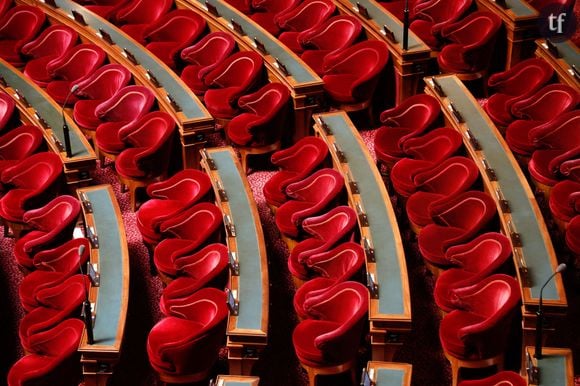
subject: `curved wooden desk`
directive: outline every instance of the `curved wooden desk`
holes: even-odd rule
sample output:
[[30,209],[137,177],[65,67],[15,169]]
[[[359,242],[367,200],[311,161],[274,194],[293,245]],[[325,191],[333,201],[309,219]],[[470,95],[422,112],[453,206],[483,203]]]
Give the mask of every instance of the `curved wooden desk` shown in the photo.
[[[423,77],[429,73],[429,65],[431,50],[422,40],[409,30],[408,50],[403,50],[403,23],[374,0],[334,0],[341,13],[350,14],[360,18],[369,38],[384,40],[388,45],[394,63],[396,86],[396,94],[395,99],[397,104],[408,97],[418,92],[419,84]],[[384,25],[393,33],[394,41],[385,33]]]
[[[373,361],[369,361],[365,370],[366,374],[368,374],[368,378],[373,382],[375,386],[411,386],[412,365],[408,364],[388,362]],[[363,380],[364,378],[364,372],[363,374]]]
[[222,375],[218,375],[214,382],[209,384],[212,386],[259,386],[259,377],[242,376]]
[[[453,75],[425,78],[426,85],[425,91],[439,100],[447,122],[463,135],[465,145],[472,158],[479,167],[486,191],[495,199],[503,232],[511,238],[514,262],[522,293],[524,332],[524,345],[533,345],[535,334],[535,313],[538,307],[540,288],[558,266],[557,258],[545,223],[533,193],[529,185],[508,146],[484,111],[459,79]],[[561,276],[557,275],[543,290],[543,306],[545,313],[554,316],[566,314],[567,300]],[[440,86],[440,92],[436,92],[436,84]]]
[[[561,386],[575,386],[572,350],[565,348],[542,347],[542,359],[538,360],[534,357],[535,351],[534,347],[528,346],[526,349],[533,366],[538,368],[539,372],[539,382],[536,382],[527,375],[529,385],[548,386],[556,385]],[[522,373],[526,371],[527,366],[522,369]]]
[[88,183],[92,178],[92,174],[96,167],[96,156],[92,148],[76,124],[70,117],[65,115],[66,122],[69,129],[69,135],[71,146],[71,158],[67,157],[64,146],[65,140],[63,129],[63,120],[61,107],[43,90],[29,79],[17,69],[0,58],[0,87],[16,101],[18,109],[27,123],[40,127],[43,131],[45,139],[51,151],[60,155],[63,165],[67,183],[71,184]]
[[568,40],[561,42],[556,42],[552,43],[553,48],[550,47],[545,39],[540,39],[535,41],[537,47],[535,53],[536,56],[545,60],[553,67],[560,81],[578,89],[580,89],[580,52],[577,46],[572,41]]
[[358,214],[361,244],[365,250],[367,275],[367,282],[371,295],[369,312],[372,353],[373,360],[391,360],[396,350],[403,342],[404,336],[411,330],[411,303],[406,262],[398,226],[388,193],[373,160],[356,128],[344,111],[315,115],[315,133],[327,143],[333,159],[334,168],[343,174],[348,192],[349,204]]
[[96,271],[100,274],[100,286],[91,288],[89,297],[94,306],[94,325],[93,330],[94,344],[88,344],[86,330],[83,334],[79,346],[85,386],[105,386],[109,378],[112,374],[114,365],[119,361],[124,333],[129,297],[129,254],[125,230],[120,210],[112,189],[111,185],[99,185],[90,187],[77,189],[77,195],[82,203],[85,228],[85,234],[91,242],[91,253],[90,262],[96,267]]
[[231,147],[202,149],[202,167],[211,179],[218,205],[224,215],[228,247],[230,252],[230,278],[229,287],[238,303],[237,315],[230,309],[227,331],[227,343],[230,374],[249,375],[254,364],[257,360],[259,354],[267,344],[268,334],[269,291],[267,256],[262,228],[257,208],[249,185],[236,155]]
[[[111,61],[121,63],[130,70],[133,75],[135,82],[147,86],[156,94],[160,109],[164,110],[172,115],[178,124],[182,150],[182,156],[184,167],[197,167],[199,163],[199,154],[197,150],[205,144],[205,135],[214,131],[214,123],[212,117],[197,97],[181,79],[169,68],[146,49],[112,24],[71,0],[53,0],[58,8],[53,8],[45,3],[34,0],[16,0],[20,2],[41,7],[50,20],[55,20],[59,23],[68,25],[77,30],[83,40],[98,45],[106,51]],[[77,14],[80,21],[75,20],[73,14]]]
[[[263,56],[269,75],[269,80],[285,84],[290,91],[293,103],[295,126],[294,141],[308,134],[311,125],[310,121],[313,111],[320,109],[323,99],[323,83],[321,78],[293,52],[248,17],[231,6],[225,0],[175,0],[178,8],[189,8],[203,15],[210,25],[210,29],[232,32],[242,50],[254,50]],[[212,13],[215,8],[217,15]],[[209,11],[208,7],[213,10]]]

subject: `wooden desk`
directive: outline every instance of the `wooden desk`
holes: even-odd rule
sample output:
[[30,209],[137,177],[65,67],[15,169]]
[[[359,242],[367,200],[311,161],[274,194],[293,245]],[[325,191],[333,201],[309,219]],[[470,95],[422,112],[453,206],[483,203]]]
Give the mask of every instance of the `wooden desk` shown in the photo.
[[[331,113],[316,114],[314,130],[327,144],[333,159],[334,167],[343,174],[349,197],[349,204],[359,215],[359,225],[361,236],[361,244],[365,250],[367,274],[372,275],[377,286],[376,296],[371,296],[369,308],[370,329],[373,360],[392,360],[394,353],[403,342],[404,336],[411,330],[411,307],[407,268],[399,229],[389,196],[374,162],[356,128],[343,110]],[[361,212],[365,214],[369,225],[363,225]],[[322,126],[322,121],[328,126],[328,133]]]
[[[464,139],[464,143],[470,155],[479,167],[486,191],[495,199],[503,233],[511,237],[514,263],[522,292],[524,340],[524,345],[533,345],[535,334],[535,313],[538,307],[541,286],[556,269],[559,264],[545,223],[533,193],[518,164],[506,143],[489,118],[474,98],[455,75],[434,77],[446,96],[439,95],[435,89],[431,78],[426,78],[426,93],[432,95],[438,99],[442,107],[447,123],[461,133]],[[543,290],[543,307],[546,315],[559,316],[565,314],[567,307],[567,300],[561,275],[557,275]],[[460,123],[449,107],[452,103],[465,121]],[[468,139],[467,129],[476,140],[482,149],[477,150],[472,141]],[[500,201],[499,196],[503,196],[507,204],[507,209]],[[483,160],[485,160],[489,168],[484,167]],[[495,179],[491,177],[491,173],[495,173]],[[518,235],[521,242],[517,242]]]
[[[532,359],[533,365],[539,369],[540,378],[538,386],[551,386],[555,385],[562,386],[575,386],[572,351],[570,349],[545,347],[542,348],[542,360],[534,359],[535,349],[532,345],[525,348]],[[527,379],[530,385],[536,384]],[[522,373],[527,370],[523,367]]]
[[259,377],[243,376],[222,375],[218,375],[214,382],[211,386],[259,386]]
[[493,0],[475,0],[479,10],[488,11],[494,13],[501,18],[506,30],[507,45],[506,49],[505,70],[509,68],[523,59],[531,56],[534,48],[534,41],[538,36],[539,12],[524,0],[504,0],[508,8],[504,8]]
[[580,72],[580,52],[577,46],[572,42],[568,40],[561,42],[557,42],[553,43],[558,52],[558,57],[548,49],[545,39],[540,39],[535,41],[537,47],[535,53],[536,56],[545,60],[553,67],[560,81],[578,89],[580,89],[580,73],[575,71],[574,70],[573,66]]
[[[136,83],[146,85],[155,93],[160,108],[173,116],[177,123],[179,128],[182,156],[184,167],[197,167],[199,163],[199,150],[206,143],[205,135],[215,130],[213,119],[198,98],[176,74],[160,60],[114,25],[94,14],[82,6],[70,0],[54,0],[58,8],[53,8],[44,3],[34,0],[17,0],[20,2],[41,7],[50,20],[70,26],[79,32],[82,40],[98,45],[106,51],[111,61],[121,63],[131,71]],[[87,25],[75,21],[72,15],[73,11],[81,15]],[[105,33],[110,37],[114,44],[108,44],[103,37]],[[127,54],[127,50],[135,59],[135,64]]]
[[[253,50],[261,54],[264,58],[265,65],[268,70],[270,80],[276,82],[284,84],[290,91],[293,103],[295,129],[294,134],[294,141],[308,135],[311,124],[310,120],[313,112],[321,108],[323,100],[323,83],[321,78],[293,52],[248,17],[230,5],[224,0],[175,0],[179,8],[187,7],[203,15],[210,25],[210,29],[232,32],[241,50]],[[218,11],[219,17],[209,13],[206,3],[210,4]],[[262,43],[267,52],[263,52],[258,49],[254,39]],[[242,27],[243,33],[234,30],[232,21]],[[277,60],[287,69],[289,74],[285,74]]]
[[388,362],[373,361],[369,361],[367,365],[366,371],[369,375],[370,379],[375,382],[376,386],[410,386],[411,384],[412,365],[408,364]]
[[230,374],[241,375],[250,375],[253,366],[267,343],[268,330],[269,292],[268,269],[264,238],[257,208],[249,185],[236,155],[231,147],[208,149],[202,152],[201,166],[208,174],[211,179],[217,201],[223,213],[229,251],[236,257],[239,263],[239,275],[235,275],[231,268],[229,288],[237,293],[239,304],[239,312],[236,316],[230,311],[227,330],[227,343]]
[[[129,255],[125,230],[120,210],[112,189],[111,185],[99,185],[77,189],[77,194],[82,203],[85,226],[85,234],[90,239],[90,234],[97,234],[98,243],[91,242],[91,255],[90,260],[100,274],[100,287],[91,287],[89,298],[94,305],[94,344],[90,346],[87,342],[86,330],[82,336],[79,346],[85,386],[105,386],[109,378],[112,374],[114,365],[119,361],[124,332],[129,296]],[[92,212],[88,210],[85,199],[92,205]]]
[[96,167],[96,156],[92,148],[76,124],[69,116],[64,115],[69,129],[71,148],[71,158],[67,157],[64,146],[63,120],[60,106],[45,92],[17,69],[0,58],[0,87],[16,101],[19,112],[25,123],[40,127],[43,131],[45,140],[52,152],[59,154],[63,163],[66,180],[68,184],[76,184],[87,183],[92,179],[92,175]]
[[[408,97],[417,93],[419,88],[419,83],[425,75],[428,75],[431,50],[419,37],[409,30],[409,43],[408,50],[403,50],[403,23],[374,0],[334,0],[341,13],[354,15],[360,19],[366,31],[369,38],[383,40],[387,43],[393,60],[396,84],[396,93],[395,100],[397,104]],[[394,34],[396,42],[390,41],[383,32],[384,25]],[[368,12],[370,19],[366,19],[358,10],[357,4],[363,6]]]

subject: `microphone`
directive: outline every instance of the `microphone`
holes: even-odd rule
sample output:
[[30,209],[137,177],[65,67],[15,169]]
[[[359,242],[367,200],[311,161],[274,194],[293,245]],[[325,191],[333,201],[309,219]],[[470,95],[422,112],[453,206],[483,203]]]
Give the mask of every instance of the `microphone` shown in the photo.
[[409,19],[410,10],[409,9],[408,0],[405,0],[404,9],[403,31],[403,50],[408,50],[408,38],[410,22]]
[[72,151],[71,147],[70,138],[69,128],[66,121],[65,115],[65,111],[66,105],[71,94],[75,92],[79,87],[76,83],[70,89],[65,98],[64,102],[62,106],[61,112],[63,124],[63,132],[65,143],[65,149],[67,157],[70,158],[72,157]]
[[536,321],[536,331],[535,354],[535,358],[542,359],[542,355],[543,315],[542,305],[543,297],[543,290],[548,283],[559,273],[563,272],[567,267],[565,263],[561,263],[557,268],[553,274],[548,278],[541,288],[539,298],[539,305],[538,309],[536,313],[537,320]]
[[[87,332],[87,343],[90,345],[94,344],[94,337],[93,332],[92,317],[91,304],[89,299],[89,295],[88,291],[85,285],[85,299],[83,302],[81,315],[83,319]],[[85,245],[83,244],[78,247],[79,264],[79,268],[81,268],[81,274],[83,274],[82,269],[81,262],[80,262],[85,251]],[[87,263],[90,264],[90,261]]]

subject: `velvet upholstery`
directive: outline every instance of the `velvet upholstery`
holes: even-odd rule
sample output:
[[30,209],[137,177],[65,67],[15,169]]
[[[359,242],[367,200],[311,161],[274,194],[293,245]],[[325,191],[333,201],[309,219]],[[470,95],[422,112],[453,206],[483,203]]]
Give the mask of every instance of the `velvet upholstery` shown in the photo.
[[5,194],[0,199],[0,217],[7,221],[22,223],[24,213],[28,210],[40,207],[52,199],[56,194],[58,190],[58,185],[63,174],[63,166],[60,156],[54,153],[46,152],[41,152],[32,155],[17,164],[2,171],[0,177],[0,181],[4,187]]
[[580,130],[577,129],[580,122],[580,110],[574,110],[569,112],[562,114],[547,122],[531,129],[528,133],[528,140],[538,148],[548,148],[555,149],[570,150],[578,146],[580,142]]
[[233,118],[228,124],[226,128],[226,132],[228,139],[236,145],[241,146],[261,146],[275,143],[280,140],[284,132],[284,124],[286,108],[290,97],[290,92],[285,84],[273,82],[267,84],[252,94],[245,95],[239,98],[237,103],[241,113]]
[[292,9],[297,6],[302,2],[299,0],[251,0],[251,5],[253,12],[250,16],[252,20],[258,24],[269,33],[276,36],[280,33],[280,27],[275,23],[276,16],[284,12]]
[[205,76],[204,81],[205,85],[210,88],[205,92],[204,100],[206,107],[214,118],[218,118],[231,119],[237,114],[237,100],[251,89],[255,84],[259,82],[264,68],[262,56],[258,53],[253,51],[245,51],[233,54],[220,63]]
[[44,13],[39,7],[27,5],[16,5],[9,9],[0,19],[0,58],[17,67],[24,66],[24,58],[22,57],[21,50],[24,45],[33,40],[44,24],[46,17]]
[[424,3],[432,1],[430,0],[412,0],[408,1],[402,0],[391,0],[389,1],[378,1],[378,3],[390,13],[396,17],[400,20],[404,20],[404,14],[405,4],[408,4],[409,14],[409,20],[412,21],[416,18],[416,9],[418,5]]
[[444,73],[458,73],[462,74],[471,73],[487,70],[497,35],[502,24],[501,18],[493,13],[481,11],[477,11],[470,14],[460,21],[443,27],[440,34],[451,43],[444,46],[437,58],[440,71]]
[[464,360],[477,360],[488,359],[503,353],[506,347],[511,325],[511,320],[520,302],[520,288],[517,280],[510,276],[501,274],[495,274],[471,286],[454,290],[455,302],[458,309],[446,315],[441,322],[439,333],[444,352],[453,357]]
[[84,323],[78,319],[67,319],[53,328],[35,336],[30,342],[31,354],[21,358],[10,369],[7,380],[9,386],[27,386],[39,381],[52,385],[63,384],[73,384],[78,381],[79,370],[77,349],[84,329]]
[[26,64],[23,71],[25,75],[41,87],[45,87],[52,79],[47,70],[47,64],[51,61],[63,55],[76,44],[78,37],[78,33],[71,28],[65,25],[55,24],[43,30],[36,39],[26,44],[21,48],[21,52],[27,59]]
[[7,168],[15,165],[21,161],[39,150],[44,141],[43,133],[38,127],[31,125],[23,125],[0,136],[0,174]]
[[580,182],[580,145],[569,150],[551,149],[535,150],[528,164],[528,170],[534,183],[551,187],[558,183],[561,179],[571,179],[569,180]]
[[13,100],[11,96],[4,92],[0,92],[0,132],[7,131],[11,128],[9,124],[13,116],[16,105],[15,101]]
[[[52,79],[46,86],[46,91],[58,104],[63,104],[66,98],[76,81],[96,71],[99,67],[103,65],[106,58],[106,54],[104,50],[98,46],[90,43],[83,43],[75,46],[69,50],[63,55],[47,63],[47,71]],[[74,94],[69,96],[68,103],[73,104],[77,99]]]
[[271,157],[271,163],[281,169],[276,173],[264,184],[263,191],[266,202],[270,205],[278,207],[288,200],[285,190],[287,185],[301,180],[310,174],[316,169],[322,165],[328,154],[328,148],[326,144],[322,139],[312,136],[307,136],[302,138],[290,147],[273,153]]
[[567,223],[574,217],[580,214],[580,182],[565,180],[556,184],[553,188],[549,197],[549,207],[553,217],[565,223]]
[[115,21],[117,25],[136,24],[148,24],[154,22],[167,13],[173,4],[172,0],[131,0],[123,5],[115,14]]
[[304,309],[311,318],[299,323],[294,330],[292,338],[296,353],[301,364],[311,367],[324,367],[342,364],[356,358],[357,353],[368,309],[368,291],[365,286],[357,282],[348,281],[337,284],[321,294],[309,297],[304,303]]
[[420,136],[406,139],[402,144],[402,148],[405,156],[415,159],[421,160],[425,160],[433,162],[440,162],[448,158],[457,152],[463,145],[463,139],[460,133],[453,128],[442,127],[428,132]]
[[188,303],[180,307],[174,305],[173,313],[179,316],[170,316],[163,319],[152,328],[147,341],[147,351],[151,365],[159,375],[162,380],[185,382],[199,381],[206,377],[209,371],[217,359],[219,351],[225,338],[226,325],[228,313],[224,292],[213,288],[206,288],[197,292],[198,297],[189,299]]
[[461,0],[450,2],[443,0],[434,0],[416,4],[414,8],[414,15],[413,20],[410,25],[410,28],[422,41],[433,49],[438,49],[441,45],[441,32],[443,28],[459,20],[465,14],[472,4],[472,0]]
[[190,45],[203,33],[206,28],[206,23],[204,18],[191,10],[187,9],[176,9],[164,15],[154,22],[147,26],[144,31],[144,38],[146,42],[146,48],[165,63],[169,67],[175,69],[178,63],[176,60],[180,58],[181,50]]
[[97,116],[95,110],[102,103],[115,95],[119,90],[128,85],[132,78],[132,75],[126,67],[118,64],[106,64],[98,69],[75,82],[78,88],[73,94],[79,99],[74,105],[73,112],[73,118],[78,125],[83,128],[96,128],[101,122]]
[[325,292],[331,287],[338,283],[336,280],[322,277],[316,277],[306,282],[296,290],[293,300],[294,309],[300,320],[308,319],[309,315],[304,307],[305,300],[311,297],[314,297]]
[[302,180],[291,184],[286,187],[286,193],[291,199],[279,207],[275,216],[276,225],[283,234],[292,237],[298,237],[301,227],[302,221],[308,217],[319,214],[335,200],[344,187],[344,180],[341,174],[335,170],[326,168],[319,170]]
[[385,42],[377,40],[370,40],[361,42],[327,55],[323,63],[324,73],[323,78],[325,91],[329,96],[333,103],[340,104],[354,104],[369,101],[373,96],[380,74],[386,65],[389,58],[389,52]]
[[576,256],[580,256],[580,215],[577,215],[569,222],[565,236],[565,241],[566,245],[571,252]]
[[175,261],[180,257],[190,254],[194,252],[214,235],[222,225],[222,212],[217,206],[211,203],[199,203],[192,206],[188,209],[169,219],[164,221],[160,225],[160,231],[164,239],[155,247],[154,254],[154,262],[156,267],[162,272],[172,272],[174,269]]
[[528,382],[517,373],[513,371],[501,371],[490,376],[483,378],[475,380],[466,380],[459,382],[458,386],[527,386]]
[[94,0],[89,4],[84,5],[84,7],[101,17],[112,22],[114,21],[117,11],[126,5],[131,0]]
[[330,18],[318,25],[303,31],[298,34],[297,41],[300,45],[299,47],[290,47],[294,52],[299,53],[302,60],[313,70],[319,75],[324,75],[323,62],[326,55],[345,48],[351,46],[359,36],[362,29],[362,25],[356,17],[348,15],[338,15]]
[[359,244],[352,242],[344,242],[332,249],[318,254],[308,256],[305,260],[305,265],[314,277],[322,277],[334,279],[338,282],[348,280],[353,277],[356,273],[360,271],[365,261],[365,256],[363,248]]
[[62,195],[55,198],[43,207],[26,211],[23,216],[23,221],[31,230],[16,241],[14,248],[14,255],[18,264],[28,269],[34,268],[34,256],[37,252],[60,245],[64,242],[71,239],[81,210],[80,202],[74,197],[67,195]]
[[419,251],[426,260],[433,265],[444,265],[449,264],[444,256],[446,250],[450,247],[467,241],[472,238],[489,223],[496,213],[495,202],[491,196],[486,193],[478,191],[468,191],[429,205],[429,213],[434,222],[422,229],[418,236],[418,243]]
[[145,242],[149,244],[154,244],[161,240],[160,226],[162,222],[169,219],[187,209],[199,201],[207,197],[212,187],[210,179],[206,173],[193,169],[184,169],[166,180],[150,184],[146,188],[148,196],[152,198],[142,204],[137,213],[137,226]]
[[180,54],[181,59],[187,64],[182,71],[180,77],[196,95],[203,95],[208,88],[205,84],[204,80],[206,75],[228,57],[235,50],[236,46],[234,38],[229,32],[217,31],[206,35],[194,44],[183,49]]
[[[569,111],[575,109],[580,100],[580,94],[576,89],[568,85],[562,84],[552,84],[543,87],[528,97],[517,101],[511,107],[511,113],[515,118],[539,121],[547,121],[554,118],[559,115]],[[550,109],[545,107],[550,105]]]

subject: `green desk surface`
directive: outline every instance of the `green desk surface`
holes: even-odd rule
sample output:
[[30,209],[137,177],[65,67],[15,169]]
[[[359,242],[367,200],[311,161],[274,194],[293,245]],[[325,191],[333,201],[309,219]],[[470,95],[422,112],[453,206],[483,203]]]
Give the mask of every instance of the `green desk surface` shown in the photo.
[[376,386],[410,386],[411,380],[412,367],[410,364],[389,362],[371,361],[368,362],[367,371],[376,384]]
[[216,386],[257,386],[259,381],[259,377],[229,376],[218,376],[216,382]]
[[171,72],[173,71],[142,46],[126,35],[119,29],[110,23],[96,15],[82,6],[70,0],[55,0],[56,5],[63,11],[71,16],[73,10],[82,15],[87,25],[96,31],[101,29],[110,35],[114,43],[118,46],[129,51],[143,68],[148,70],[153,74],[160,84],[172,97],[182,110],[182,112],[187,120],[206,119],[211,119],[211,116],[190,89]]
[[[397,223],[389,220],[395,218],[388,195],[381,179],[376,177],[379,175],[375,165],[358,133],[353,130],[353,126],[345,112],[322,114],[320,116],[329,127],[336,142],[344,153],[353,179],[357,182],[361,201],[368,218],[369,228],[375,253],[377,275],[376,280],[379,285],[378,312],[381,315],[396,315],[400,317],[406,314],[405,304],[409,304],[410,300],[406,299],[407,273],[400,235]],[[410,319],[410,309],[407,315]],[[370,315],[371,320],[375,319]],[[383,197],[387,197],[386,202]]]
[[538,361],[538,367],[540,370],[540,381],[539,386],[549,386],[560,385],[564,386],[568,384],[567,379],[567,361],[566,356],[560,355],[544,355],[541,360]]
[[[209,0],[208,2],[216,8],[220,16],[229,21],[233,20],[241,26],[245,34],[249,36],[252,40],[256,38],[262,43],[269,54],[280,61],[287,69],[290,74],[298,85],[308,83],[320,83],[321,79],[314,73],[310,69],[307,65],[294,55],[291,52],[288,48],[246,16],[234,8],[229,5],[223,0]],[[189,1],[200,3],[205,8],[206,0],[191,0]]]
[[[230,216],[236,231],[236,241],[240,270],[238,291],[239,307],[239,313],[234,329],[247,331],[251,333],[258,331],[266,331],[267,327],[263,325],[263,320],[267,321],[268,309],[263,309],[263,304],[267,304],[268,294],[263,292],[268,286],[267,266],[262,266],[263,257],[261,251],[265,247],[260,219],[253,215],[259,213],[251,208],[256,205],[253,197],[248,196],[244,182],[245,176],[241,176],[235,162],[235,155],[230,147],[208,150],[208,154],[214,160],[223,188],[228,196],[228,204],[230,211]],[[265,287],[263,281],[264,276],[266,281]]]
[[128,259],[127,245],[124,228],[119,226],[119,221],[122,225],[122,218],[116,216],[120,213],[117,202],[109,185],[100,185],[95,187],[79,189],[77,191],[84,192],[92,204],[93,210],[94,227],[99,239],[99,260],[98,267],[100,274],[100,285],[97,289],[98,294],[95,309],[96,314],[93,333],[94,333],[95,346],[113,346],[119,349],[121,343],[118,339],[119,331],[123,332],[127,304],[129,284],[128,280],[124,281],[124,277],[129,277],[129,262],[123,260],[124,257]]
[[[543,218],[538,218],[535,214],[534,207],[522,182],[523,176],[510,160],[498,138],[499,134],[493,125],[481,113],[478,103],[465,88],[456,76],[442,76],[436,78],[447,96],[464,118],[465,122],[479,142],[491,169],[495,170],[498,182],[504,195],[510,206],[513,223],[522,240],[522,252],[529,271],[531,282],[531,298],[538,298],[541,286],[557,267],[552,265],[549,258],[551,246],[551,242],[541,230],[539,224],[544,222]],[[556,281],[552,280],[543,290],[543,300],[560,300],[556,287]]]
[[391,386],[404,385],[404,377],[405,373],[401,370],[389,369],[376,369],[376,386]]
[[554,44],[557,48],[562,58],[570,67],[575,66],[580,72],[580,54],[577,47],[574,43],[569,40],[567,40],[560,42],[554,42]]
[[[525,17],[529,17],[538,16],[538,11],[527,3],[526,1],[522,0],[506,0],[506,3],[509,10],[513,12],[513,13],[516,18]],[[493,1],[489,0],[487,1]]]
[[[31,107],[35,109],[40,117],[44,119],[60,142],[64,145],[63,123],[61,110],[56,104],[51,103],[52,98],[15,68],[0,58],[0,74],[4,79],[9,87],[18,90],[23,97],[27,100]],[[69,117],[65,116],[69,129],[71,144],[72,158],[91,157],[95,157],[94,153],[86,142],[81,141],[81,135],[80,130],[74,130],[73,127],[76,127],[76,123]]]
[[[359,3],[366,8],[371,19],[381,28],[385,25],[393,32],[398,45],[402,47],[403,37],[403,23],[374,0],[339,0],[339,2],[349,4],[353,10],[357,11],[357,3]],[[424,43],[411,31],[409,31],[408,40],[408,52],[419,51],[428,51],[431,49]]]

